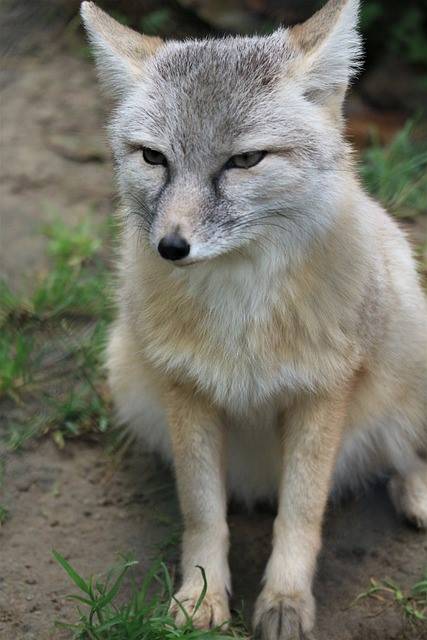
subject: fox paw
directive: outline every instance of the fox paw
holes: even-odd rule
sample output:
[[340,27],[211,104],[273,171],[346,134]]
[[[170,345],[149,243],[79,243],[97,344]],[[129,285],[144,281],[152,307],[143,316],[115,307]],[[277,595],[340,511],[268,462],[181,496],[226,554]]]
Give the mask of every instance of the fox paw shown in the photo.
[[312,626],[313,610],[314,605],[310,602],[307,607],[302,601],[281,595],[274,595],[269,597],[265,594],[261,594],[256,606],[254,622],[255,634],[255,640],[315,640],[310,630]]
[[390,497],[398,513],[402,514],[410,523],[420,529],[427,529],[427,474],[414,474],[406,478],[401,478],[397,476],[391,479],[388,486]]
[[174,619],[177,626],[183,626],[190,617],[195,628],[205,630],[221,626],[224,630],[228,627],[228,623],[230,619],[230,614],[227,596],[217,593],[207,592],[203,600],[197,608],[200,597],[200,590],[183,588],[175,595],[175,599],[172,603],[169,612]]

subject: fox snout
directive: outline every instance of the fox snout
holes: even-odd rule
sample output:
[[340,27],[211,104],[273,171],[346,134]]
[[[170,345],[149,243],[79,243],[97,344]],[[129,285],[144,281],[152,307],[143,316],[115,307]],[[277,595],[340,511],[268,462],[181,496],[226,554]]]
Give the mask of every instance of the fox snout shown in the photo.
[[189,255],[191,247],[186,238],[176,231],[176,232],[168,234],[162,237],[157,247],[160,255],[165,259],[175,261],[181,260]]
[[189,257],[194,251],[197,244],[195,224],[196,220],[192,221],[188,211],[181,208],[178,210],[174,210],[172,215],[163,211],[152,232],[152,244],[162,258],[166,260],[178,263]]
[[163,259],[178,262],[192,255],[200,241],[201,221],[204,204],[202,195],[195,190],[188,188],[175,189],[172,193],[166,194],[164,199],[159,203],[154,222],[151,235],[153,244]]

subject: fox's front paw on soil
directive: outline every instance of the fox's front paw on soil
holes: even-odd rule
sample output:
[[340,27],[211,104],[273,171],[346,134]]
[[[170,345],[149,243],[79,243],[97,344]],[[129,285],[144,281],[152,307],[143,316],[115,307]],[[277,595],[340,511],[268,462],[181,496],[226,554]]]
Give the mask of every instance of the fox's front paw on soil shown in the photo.
[[221,629],[227,629],[230,618],[230,614],[227,596],[216,593],[207,592],[203,600],[197,608],[200,597],[200,590],[193,590],[181,589],[175,596],[175,600],[171,603],[170,613],[178,626],[183,626],[187,621],[189,616],[192,620],[194,627],[198,629],[209,629],[221,626]]
[[312,626],[312,605],[305,606],[303,602],[292,598],[280,595],[271,595],[261,594],[256,606],[254,622],[255,634],[255,640],[315,640],[310,630]]
[[423,474],[416,474],[404,479],[397,477],[391,479],[389,483],[389,493],[397,512],[404,516],[412,525],[420,529],[427,529],[427,474],[425,470]]

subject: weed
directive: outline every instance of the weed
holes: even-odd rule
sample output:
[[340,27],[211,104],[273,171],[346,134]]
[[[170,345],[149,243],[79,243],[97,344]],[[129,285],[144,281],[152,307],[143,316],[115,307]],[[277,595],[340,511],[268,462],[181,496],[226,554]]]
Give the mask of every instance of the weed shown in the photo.
[[[87,221],[71,227],[57,220],[42,229],[48,240],[47,250],[51,261],[51,269],[41,279],[32,295],[26,297],[16,294],[4,282],[0,283],[0,322],[2,329],[0,336],[0,396],[15,402],[1,437],[9,449],[18,449],[31,437],[51,431],[57,444],[62,447],[66,438],[89,433],[104,433],[109,428],[109,405],[104,383],[101,361],[107,323],[111,313],[109,290],[111,286],[108,272],[100,257],[100,250],[106,235],[113,232],[113,226],[96,228]],[[43,411],[34,410],[34,403],[39,406],[43,405]]]
[[49,240],[48,245],[48,253],[52,260],[52,270],[42,279],[31,300],[31,306],[34,316],[40,319],[46,319],[65,314],[71,314],[75,316],[86,316],[97,315],[103,317],[108,316],[108,298],[105,294],[108,287],[105,269],[99,267],[98,255],[102,245],[102,235],[87,222],[83,222],[71,228],[61,221],[57,220],[44,228],[44,233]]
[[415,623],[427,621],[427,569],[423,579],[412,587],[411,591],[405,591],[398,586],[395,582],[389,579],[378,581],[371,579],[371,587],[357,596],[355,603],[368,597],[374,598],[381,603],[381,606],[387,606],[391,601],[399,606],[408,620]]
[[409,121],[388,146],[381,146],[374,133],[372,146],[366,150],[363,156],[360,171],[363,180],[370,193],[376,197],[397,217],[413,217],[426,212],[427,192],[427,144],[414,141],[414,123]]
[[28,441],[35,437],[37,437],[44,433],[46,433],[47,427],[44,415],[39,415],[30,420],[24,417],[21,419],[18,418],[10,422],[6,427],[2,436],[1,441],[4,446],[6,451],[19,451],[25,444]]
[[9,512],[8,512],[7,508],[0,504],[0,527],[5,523],[9,516]]
[[[11,371],[8,376],[2,375],[3,393],[13,399],[16,405],[11,410],[2,438],[8,449],[17,450],[30,438],[51,432],[56,443],[62,447],[67,437],[102,434],[106,432],[110,425],[110,408],[100,364],[101,354],[105,331],[105,323],[99,322],[83,334],[74,335],[73,329],[63,327],[57,330],[56,342],[52,337],[47,348],[34,339],[33,350],[37,355],[32,360],[27,356],[22,367],[3,358],[0,350],[0,371],[5,370],[8,364]],[[15,337],[18,341],[23,337],[18,332]]]
[[31,377],[31,371],[30,362],[34,346],[32,337],[23,333],[15,332],[10,328],[6,326],[0,334],[0,396],[5,395],[15,398],[20,389],[30,381]]
[[421,581],[415,584],[412,588],[412,593],[415,597],[419,598],[426,608],[427,606],[427,568]]
[[44,234],[48,239],[48,252],[56,261],[58,265],[64,264],[71,265],[80,265],[84,262],[95,257],[103,244],[99,233],[88,220],[78,224],[71,228],[60,219],[56,219],[44,227]]
[[5,325],[9,321],[18,321],[21,315],[25,315],[29,310],[26,306],[27,303],[16,293],[12,291],[5,281],[0,279],[0,328]]
[[92,315],[108,318],[111,314],[108,291],[110,286],[106,270],[98,256],[106,233],[104,229],[95,229],[87,221],[72,227],[57,219],[56,221],[44,227],[43,232],[48,239],[47,252],[51,259],[51,267],[48,273],[42,276],[36,286],[33,294],[26,298],[12,291],[6,283],[0,280],[0,327],[8,322],[26,320],[35,320],[42,321],[65,315],[88,317]]
[[[182,638],[189,640],[244,640],[247,636],[240,621],[239,627],[226,631],[221,627],[208,631],[199,630],[194,627],[191,616],[186,613],[184,607],[179,603],[187,617],[183,627],[178,628],[168,613],[173,597],[172,579],[165,564],[161,562],[155,562],[139,585],[133,570],[138,563],[130,557],[123,558],[120,564],[108,572],[105,579],[84,579],[60,553],[53,551],[54,557],[81,592],[77,595],[72,595],[68,597],[77,603],[78,621],[74,624],[63,623],[59,622],[58,625],[73,631],[75,640],[95,639],[100,640],[178,640]],[[200,568],[203,579],[203,586],[196,607],[196,611],[203,602],[207,588],[205,572]]]

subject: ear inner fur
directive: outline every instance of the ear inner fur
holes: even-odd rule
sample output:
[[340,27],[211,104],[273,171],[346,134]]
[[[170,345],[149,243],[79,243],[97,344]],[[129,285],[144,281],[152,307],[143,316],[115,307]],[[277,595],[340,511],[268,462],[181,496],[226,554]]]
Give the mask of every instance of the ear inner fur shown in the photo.
[[295,60],[292,70],[293,75],[301,82],[305,94],[310,100],[326,105],[336,121],[340,121],[342,105],[348,83],[359,68],[361,63],[361,39],[357,27],[359,4],[359,0],[330,0],[320,10],[305,22],[289,29],[288,37],[290,46],[295,50]]
[[[105,84],[110,85],[118,93],[122,93],[124,88],[128,86],[130,81],[137,79],[142,76],[144,60],[152,56],[163,44],[162,38],[143,35],[116,21],[92,2],[84,1],[81,6],[81,15],[90,39],[94,45],[97,64],[101,79]],[[126,81],[126,75],[130,77]]]
[[329,34],[338,20],[343,9],[349,0],[330,0],[318,11],[311,17],[303,23],[296,25],[289,30],[290,37],[294,45],[303,52],[307,53],[316,48]]

